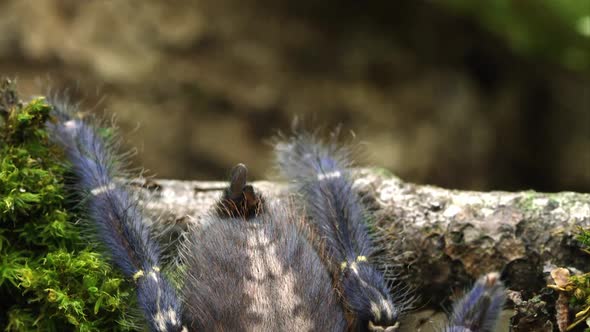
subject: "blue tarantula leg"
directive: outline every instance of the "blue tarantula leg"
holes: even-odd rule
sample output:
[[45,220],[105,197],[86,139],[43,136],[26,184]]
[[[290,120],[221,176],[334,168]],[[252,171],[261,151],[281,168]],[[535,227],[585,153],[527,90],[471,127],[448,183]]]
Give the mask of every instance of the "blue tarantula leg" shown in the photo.
[[285,177],[291,180],[302,198],[304,208],[314,230],[322,240],[326,250],[325,258],[335,277],[335,285],[340,290],[346,306],[350,312],[351,325],[358,331],[393,331],[397,328],[400,314],[406,309],[409,303],[402,298],[393,297],[382,273],[368,259],[376,250],[368,231],[367,221],[370,217],[363,204],[360,195],[353,187],[353,177],[351,169],[350,149],[337,143],[335,134],[331,141],[323,141],[310,132],[296,132],[294,136],[279,141],[275,148],[279,167]]
[[149,325],[150,330],[156,332],[186,332],[187,328],[182,323],[182,303],[172,284],[160,270],[159,266],[161,261],[159,244],[152,234],[151,229],[147,222],[148,218],[138,201],[127,186],[114,180],[123,173],[121,156],[116,153],[117,143],[111,139],[102,137],[99,130],[100,122],[90,119],[80,119],[75,116],[77,109],[69,105],[52,101],[52,120],[46,123],[50,139],[63,149],[75,178],[71,185],[85,202],[84,207],[97,239],[104,247],[105,251],[125,276],[135,281],[138,302]]
[[506,299],[505,288],[500,280],[500,275],[496,272],[492,272],[480,277],[470,291],[460,300],[454,306],[453,313],[448,326],[445,330],[447,332],[492,332],[499,318],[501,311]]
[[264,201],[261,195],[255,192],[253,186],[247,184],[247,179],[248,169],[244,164],[240,163],[233,167],[230,173],[230,184],[224,191],[222,196],[215,208],[216,213],[221,217],[226,218],[235,218],[240,217],[246,219],[250,219],[260,214],[263,211]]

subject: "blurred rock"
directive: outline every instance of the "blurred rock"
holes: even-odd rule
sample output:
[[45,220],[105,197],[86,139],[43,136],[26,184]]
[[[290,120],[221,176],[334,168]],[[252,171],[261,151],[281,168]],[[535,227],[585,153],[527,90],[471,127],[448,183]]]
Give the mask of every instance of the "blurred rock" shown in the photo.
[[267,0],[168,1],[144,0],[80,1],[69,0],[7,0],[0,3],[0,73],[18,78],[22,93],[44,93],[48,86],[57,91],[68,88],[72,100],[82,100],[82,106],[116,114],[129,146],[140,148],[136,162],[162,177],[183,179],[194,178],[223,178],[230,167],[239,161],[248,164],[254,177],[263,178],[271,168],[270,148],[264,143],[278,129],[287,130],[295,114],[304,117],[312,126],[342,124],[345,130],[354,130],[360,140],[366,143],[368,163],[392,170],[409,181],[472,189],[521,189],[590,191],[590,84],[587,73],[569,72],[555,64],[514,54],[502,41],[471,20],[432,2],[398,1],[354,2],[273,1]]

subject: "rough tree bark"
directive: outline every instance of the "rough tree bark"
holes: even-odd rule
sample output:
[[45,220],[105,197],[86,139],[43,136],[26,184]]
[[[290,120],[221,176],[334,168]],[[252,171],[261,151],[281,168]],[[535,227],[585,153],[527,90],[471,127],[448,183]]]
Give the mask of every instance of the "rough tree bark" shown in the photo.
[[[479,192],[450,190],[436,187],[406,183],[386,172],[374,170],[359,170],[355,184],[374,216],[370,224],[381,250],[373,258],[376,263],[391,267],[403,284],[411,285],[421,300],[420,308],[405,325],[412,331],[427,331],[434,314],[430,309],[449,308],[449,299],[470,285],[473,280],[485,272],[500,271],[510,291],[509,309],[505,319],[512,317],[512,331],[552,331],[554,325],[554,305],[557,295],[547,288],[548,272],[555,267],[566,267],[574,271],[590,271],[590,256],[582,252],[575,237],[581,227],[590,228],[590,195],[570,192],[555,193],[519,192]],[[200,223],[225,186],[224,182],[177,181],[170,180],[152,180],[145,182],[134,182],[139,188],[143,203],[152,214],[160,216],[158,225],[163,231],[163,241],[173,243],[189,222]],[[285,195],[288,187],[285,183],[253,182],[255,188],[269,197]]]

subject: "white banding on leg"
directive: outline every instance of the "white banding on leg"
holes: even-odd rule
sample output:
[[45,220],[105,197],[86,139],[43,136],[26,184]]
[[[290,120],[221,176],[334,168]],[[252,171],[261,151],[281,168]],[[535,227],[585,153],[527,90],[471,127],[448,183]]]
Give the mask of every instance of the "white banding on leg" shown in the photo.
[[317,175],[317,179],[320,181],[337,178],[341,177],[341,175],[342,175],[340,171],[332,171],[334,172],[322,173],[321,173]]
[[90,193],[95,196],[106,193],[106,192],[114,190],[116,187],[114,183],[110,183],[109,185],[97,187],[91,190]]

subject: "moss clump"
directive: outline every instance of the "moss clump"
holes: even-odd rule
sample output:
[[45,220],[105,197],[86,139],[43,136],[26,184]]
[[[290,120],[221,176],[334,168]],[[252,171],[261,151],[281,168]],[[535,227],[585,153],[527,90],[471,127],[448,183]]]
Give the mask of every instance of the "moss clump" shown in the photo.
[[579,233],[576,238],[585,248],[582,250],[590,254],[590,251],[588,251],[588,248],[590,248],[590,229],[583,229],[581,228]]
[[[561,268],[556,268],[551,273],[556,285],[547,286],[560,292],[559,298],[565,297],[569,303],[569,311],[575,312],[574,321],[567,326],[567,331],[572,330],[585,321],[586,325],[585,332],[590,332],[590,273],[586,273],[579,275],[570,275],[569,269]],[[590,229],[586,229],[580,228],[577,240],[586,248],[581,248],[585,253],[590,254],[589,248],[590,246]],[[565,311],[562,315],[564,320],[567,320],[569,312]]]
[[81,238],[79,227],[74,222],[78,218],[66,209],[63,187],[65,170],[60,152],[49,143],[44,126],[50,115],[51,106],[42,98],[36,98],[25,104],[19,101],[13,84],[7,80],[0,82],[0,299],[0,331],[122,331],[135,329],[136,321],[127,314],[135,311],[135,296],[130,283],[112,269],[110,265]]

